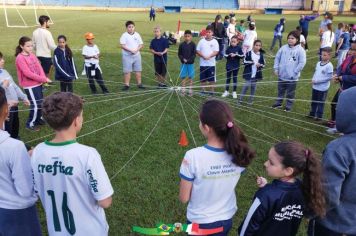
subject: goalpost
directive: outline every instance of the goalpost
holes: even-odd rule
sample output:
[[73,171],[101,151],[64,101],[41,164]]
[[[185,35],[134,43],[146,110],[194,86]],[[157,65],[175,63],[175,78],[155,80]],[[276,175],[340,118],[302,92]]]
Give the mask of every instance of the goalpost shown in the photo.
[[[34,0],[2,0],[3,6],[6,25],[8,27],[25,28],[38,26],[39,22],[38,21],[38,3]],[[11,24],[9,16],[10,13],[7,11],[10,9],[15,9],[17,16],[17,17],[21,18],[22,24]],[[33,15],[30,17],[34,20],[26,20],[24,16],[22,15],[21,11],[22,10],[17,7],[20,6],[29,6],[25,9],[33,10]],[[50,24],[54,24],[53,20],[44,4],[43,4],[42,0],[38,0],[38,1],[40,5],[39,6],[45,11],[46,15],[50,17]]]

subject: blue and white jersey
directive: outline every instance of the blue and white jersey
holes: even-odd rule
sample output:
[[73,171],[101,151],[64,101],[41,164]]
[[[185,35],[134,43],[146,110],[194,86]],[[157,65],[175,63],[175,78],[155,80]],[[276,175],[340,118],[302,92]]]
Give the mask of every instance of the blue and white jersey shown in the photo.
[[189,221],[200,224],[207,223],[211,223],[216,221],[232,219],[237,210],[235,188],[241,174],[245,169],[236,165],[232,161],[232,156],[227,153],[224,149],[216,148],[206,145],[205,146],[192,149],[187,152],[182,162],[180,169],[180,177],[185,180],[192,181],[193,185],[190,199],[187,210],[187,217]]
[[292,236],[296,235],[303,216],[304,206],[304,199],[301,187],[301,181],[297,180],[295,183],[285,182],[278,180],[274,180],[273,182],[258,190],[255,195],[253,203],[250,208],[247,215],[239,228],[239,236],[274,236],[279,235],[288,236]]

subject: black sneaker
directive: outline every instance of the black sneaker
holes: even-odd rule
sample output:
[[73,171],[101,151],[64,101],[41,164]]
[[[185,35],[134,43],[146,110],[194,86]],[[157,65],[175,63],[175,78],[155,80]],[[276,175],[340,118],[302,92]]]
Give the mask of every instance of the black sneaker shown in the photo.
[[145,89],[147,88],[142,85],[142,84],[138,84],[137,87],[139,89]]
[[276,109],[281,109],[282,107],[283,106],[279,104],[275,104],[271,106],[271,108]]
[[124,88],[123,86],[122,91],[128,91],[130,87],[128,85],[124,85]]
[[109,94],[111,93],[107,90],[105,91],[103,91],[104,96],[105,95]]
[[41,126],[46,124],[46,122],[44,120],[40,119],[39,121],[35,122],[35,124]]
[[165,84],[161,84],[162,89],[163,88],[167,88],[168,86]]

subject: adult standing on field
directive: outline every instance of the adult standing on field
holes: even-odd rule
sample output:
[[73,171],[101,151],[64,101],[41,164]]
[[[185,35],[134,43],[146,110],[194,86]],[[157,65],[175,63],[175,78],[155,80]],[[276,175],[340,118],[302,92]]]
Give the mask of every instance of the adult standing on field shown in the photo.
[[57,48],[57,46],[50,31],[49,30],[48,31],[50,18],[49,17],[45,15],[41,15],[38,20],[40,24],[40,27],[36,29],[33,33],[32,42],[33,42],[33,46],[36,52],[36,55],[39,60],[47,78],[49,78],[50,70],[53,64],[52,61],[51,50],[53,50]]
[[125,24],[127,32],[123,33],[121,37],[119,42],[121,46],[122,50],[122,58],[124,78],[124,86],[121,90],[125,91],[129,90],[130,86],[131,72],[135,72],[137,84],[138,89],[146,89],[142,84],[141,80],[142,64],[140,51],[143,46],[143,42],[141,37],[139,33],[135,32],[135,25],[133,21],[127,21]]
[[151,22],[152,20],[155,21],[156,12],[153,6],[151,6],[149,13],[149,17]]
[[316,14],[312,15],[300,15],[299,26],[300,26],[302,31],[302,35],[304,36],[305,40],[305,50],[308,50],[308,45],[307,40],[309,28],[309,22],[315,20],[318,16],[319,18],[319,14]]
[[212,26],[215,39],[218,41],[219,45],[219,54],[216,59],[219,60],[221,60],[224,56],[224,39],[226,32],[225,28],[222,22],[222,18],[220,14],[215,17],[215,21],[210,25]]

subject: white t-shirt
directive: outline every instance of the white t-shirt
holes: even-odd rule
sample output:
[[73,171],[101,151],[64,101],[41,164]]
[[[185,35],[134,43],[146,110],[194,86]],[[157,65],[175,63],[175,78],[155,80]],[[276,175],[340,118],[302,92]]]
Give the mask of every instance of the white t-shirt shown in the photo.
[[205,145],[205,146],[192,149],[186,153],[180,168],[180,177],[188,181],[192,181],[193,185],[190,200],[187,209],[187,216],[188,220],[199,224],[210,223],[217,221],[231,219],[237,211],[235,188],[240,176],[244,169],[232,163],[232,156],[222,149],[220,149]]
[[[132,35],[127,32],[124,32],[120,38],[119,42],[121,45],[125,45],[128,48],[132,50],[138,49],[137,48],[141,45],[143,45],[143,42],[141,37],[139,33],[135,32]],[[125,51],[127,50],[122,50],[122,54],[125,55],[132,55],[131,52]],[[140,52],[136,53],[139,54]]]
[[34,190],[34,187],[32,177],[32,171],[30,162],[30,158],[24,145],[21,141],[11,138],[7,132],[0,129],[0,208],[7,209],[24,209],[33,206],[37,200]]
[[322,40],[320,48],[331,47],[332,47],[332,45],[334,41],[335,33],[332,32],[328,30],[323,33],[322,37],[321,41]]
[[252,49],[254,41],[255,40],[257,39],[257,32],[254,30],[246,30],[244,33],[244,38],[243,45],[247,45],[248,46]]
[[251,78],[254,78],[256,76],[257,68],[257,63],[259,63],[260,55],[261,54],[257,54],[252,51],[251,52],[252,61],[255,63],[252,65],[252,73]]
[[[218,40],[213,39],[209,40],[209,41],[204,38],[200,40],[196,48],[196,51],[199,51],[202,55],[207,56],[211,55],[214,52],[219,52],[219,45],[217,41]],[[201,56],[200,58],[200,66],[215,66],[216,64],[216,62],[215,57],[210,58],[209,60],[204,60]]]
[[231,24],[231,22],[228,26],[227,31],[227,35],[229,39],[230,41],[231,39],[236,33],[236,26],[235,24]]
[[[100,52],[97,46],[95,44],[92,46],[85,45],[82,50],[82,55],[91,57],[92,56],[99,55],[100,53]],[[85,64],[86,66],[90,66],[90,64],[93,64],[98,65],[99,63],[99,59],[93,58],[89,58],[91,59],[85,59]]]
[[[104,209],[97,204],[97,201],[103,200],[113,195],[113,189],[101,160],[99,153],[93,148],[77,143],[76,144],[75,140],[62,143],[55,143],[45,142],[40,144],[34,149],[31,161],[36,189],[46,213],[48,231],[50,236],[56,235],[60,236],[67,235],[73,235],[74,230],[76,236],[99,235],[108,235],[108,226],[105,215]],[[63,208],[68,210],[63,212]],[[67,227],[68,223],[70,227]]]
[[317,62],[314,75],[312,80],[316,82],[316,84],[313,83],[313,89],[320,91],[326,91],[328,90],[330,86],[330,82],[332,78],[333,74],[333,66],[331,62],[330,62],[326,64],[322,65],[321,62]]

